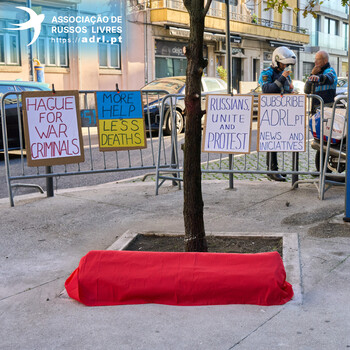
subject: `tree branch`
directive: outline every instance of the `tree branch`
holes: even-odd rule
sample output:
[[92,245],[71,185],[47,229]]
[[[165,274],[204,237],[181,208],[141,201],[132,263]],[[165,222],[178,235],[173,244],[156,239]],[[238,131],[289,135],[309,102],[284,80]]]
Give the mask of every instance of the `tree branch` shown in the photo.
[[190,10],[191,8],[191,0],[183,0],[184,5],[189,13]]

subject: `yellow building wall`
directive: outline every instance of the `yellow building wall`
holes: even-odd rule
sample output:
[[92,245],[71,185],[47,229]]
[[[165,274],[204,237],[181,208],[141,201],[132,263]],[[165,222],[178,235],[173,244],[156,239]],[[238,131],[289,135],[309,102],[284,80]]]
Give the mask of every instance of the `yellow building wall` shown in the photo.
[[[309,43],[309,36],[306,34],[292,32],[258,25],[254,24],[235,21],[230,21],[230,31],[239,34],[250,34],[259,37],[267,37],[272,39],[276,39],[302,43],[307,44]],[[151,22],[164,22],[188,25],[189,21],[189,16],[187,12],[180,11],[169,9],[157,9],[151,11]],[[225,31],[225,19],[206,16],[205,23],[206,28]]]

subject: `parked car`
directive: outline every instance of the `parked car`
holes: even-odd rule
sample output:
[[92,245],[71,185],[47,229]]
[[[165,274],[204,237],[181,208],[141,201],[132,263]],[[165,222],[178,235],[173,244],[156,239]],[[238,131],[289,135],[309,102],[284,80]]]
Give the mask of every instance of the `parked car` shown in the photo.
[[[141,88],[144,98],[144,112],[146,124],[148,128],[148,112],[150,115],[150,130],[159,130],[160,114],[160,106],[165,95],[170,94],[178,94],[183,96],[173,99],[176,115],[176,123],[177,133],[181,133],[184,129],[185,125],[185,116],[184,112],[185,108],[184,98],[186,86],[186,76],[176,76],[172,77],[160,78],[153,81]],[[219,78],[211,77],[202,77],[201,83],[202,97],[202,109],[205,109],[206,94],[213,93],[223,94],[227,93],[227,86],[226,82]],[[171,134],[171,127],[170,98],[166,102],[166,106],[165,117],[163,123],[163,128],[167,134]],[[238,93],[235,89],[232,93]]]
[[336,90],[336,95],[340,95],[347,94],[348,90],[348,78],[346,77],[338,77],[338,80]]
[[[259,85],[254,89],[252,89],[250,93],[247,94],[251,94],[254,96],[253,107],[253,114],[256,115],[258,114],[258,107],[259,99],[259,95],[262,94],[262,89],[260,85]],[[301,94],[305,93],[304,92],[304,88],[305,84],[303,81],[297,80],[293,80],[294,89],[294,93]]]
[[[18,120],[17,105],[17,95],[15,94],[11,95],[11,94],[5,97],[5,107],[6,123],[8,143],[9,150],[16,149],[20,149],[20,137]],[[10,92],[37,91],[50,91],[49,84],[33,82],[29,82],[23,81],[17,80],[19,81],[0,81],[0,100],[4,94]],[[4,147],[2,131],[2,118],[0,121],[0,151],[3,151]],[[22,116],[22,106],[20,102],[20,111]],[[1,110],[0,112],[0,118],[1,118]]]

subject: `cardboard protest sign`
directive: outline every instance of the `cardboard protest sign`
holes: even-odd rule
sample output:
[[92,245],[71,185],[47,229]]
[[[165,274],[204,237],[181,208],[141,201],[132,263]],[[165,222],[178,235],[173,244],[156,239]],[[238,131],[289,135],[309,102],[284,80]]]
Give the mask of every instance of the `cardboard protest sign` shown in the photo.
[[143,106],[142,102],[141,91],[99,91],[95,93],[97,116],[97,120],[99,140],[99,147],[100,151],[113,151],[124,150],[140,149],[147,148],[145,122],[143,116]]
[[28,166],[45,166],[66,164],[84,162],[84,154],[82,136],[79,111],[79,95],[77,91],[58,91],[54,93],[49,91],[31,91],[22,93],[23,113],[23,118]]
[[259,96],[258,140],[258,151],[273,151],[304,152],[306,149],[306,95],[302,94],[279,95],[268,94]]
[[241,95],[207,95],[206,112],[202,143],[202,152],[229,153],[250,153],[250,140],[252,120],[252,108],[253,96]]

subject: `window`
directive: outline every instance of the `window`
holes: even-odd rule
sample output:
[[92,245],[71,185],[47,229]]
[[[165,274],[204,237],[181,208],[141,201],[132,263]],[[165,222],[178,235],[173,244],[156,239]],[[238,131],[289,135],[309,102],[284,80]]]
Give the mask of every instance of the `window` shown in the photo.
[[68,44],[69,40],[68,35],[63,32],[63,27],[55,26],[43,25],[40,37],[36,40],[36,54],[41,63],[47,66],[56,67],[69,67],[68,52]]
[[4,36],[2,35],[0,35],[0,62],[5,62],[5,43]]
[[335,35],[339,35],[339,22],[336,20],[329,18],[326,17],[324,21],[324,32],[327,34]]
[[311,19],[312,21],[312,30],[313,32],[317,32],[320,31],[320,16],[317,15],[317,16],[316,20],[313,16],[312,19]]
[[293,10],[290,8],[285,8],[282,13],[282,19],[283,29],[286,30],[291,30],[290,26],[294,25],[293,24]]
[[99,66],[102,68],[108,68],[121,69],[121,48],[120,43],[99,43]]
[[343,30],[344,46],[344,50],[347,51],[348,47],[348,32],[349,28],[347,23],[343,23]]
[[16,86],[17,88],[17,90],[22,91],[43,91],[40,89],[35,87],[23,86]]
[[213,0],[211,4],[210,10],[210,14],[211,16],[215,16],[219,17],[222,16],[221,3],[217,1]]
[[173,76],[182,76],[186,74],[187,61],[186,59],[178,58],[174,58],[156,57],[155,61],[156,73],[156,78],[166,77]]
[[[0,97],[5,94],[9,92],[16,91],[15,87],[12,85],[0,85]],[[9,94],[11,95],[7,95],[5,101],[6,104],[10,104],[15,103],[16,99],[17,101],[17,96],[13,94]]]
[[267,1],[263,1],[262,13],[262,18],[267,21],[263,21],[263,25],[269,26],[271,25],[270,21],[274,21],[273,20],[274,13],[272,9],[265,11],[266,8],[267,10]]
[[19,37],[19,33],[13,33],[5,29],[13,27],[13,23],[18,23],[18,21],[13,20],[7,21],[9,20],[0,20],[0,65],[20,65],[20,58]]
[[309,76],[314,66],[314,63],[312,62],[305,62],[304,60],[303,67],[303,77]]
[[0,85],[0,94],[4,94],[11,91],[15,91],[15,89],[13,85]]
[[216,79],[212,79],[208,78],[204,80],[207,87],[207,91],[214,91],[222,89],[222,88],[219,83]]
[[[229,10],[230,14],[237,13],[235,14],[239,13],[239,11],[237,7],[238,5],[238,1],[234,0],[229,0]],[[224,11],[226,11],[226,7],[224,7]]]
[[251,15],[252,14],[256,12],[255,9],[255,0],[245,0],[246,7],[251,11]]

